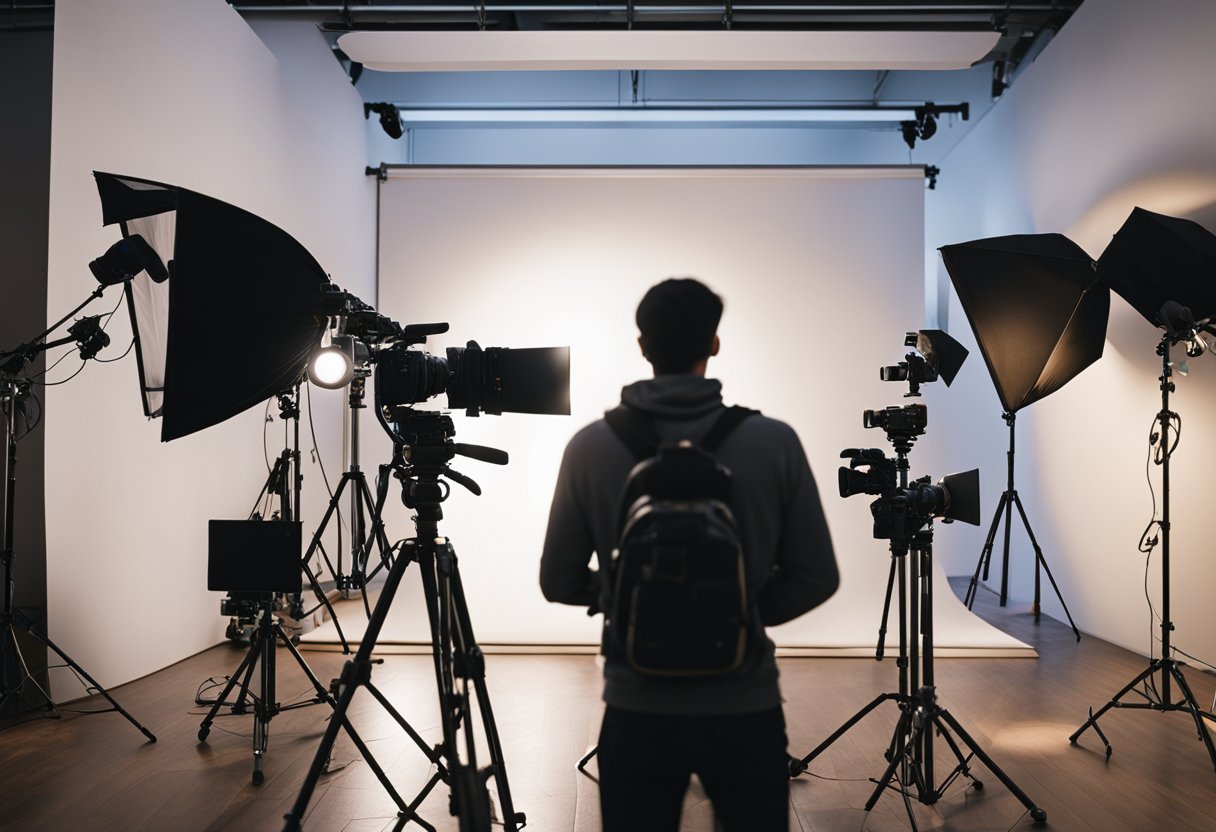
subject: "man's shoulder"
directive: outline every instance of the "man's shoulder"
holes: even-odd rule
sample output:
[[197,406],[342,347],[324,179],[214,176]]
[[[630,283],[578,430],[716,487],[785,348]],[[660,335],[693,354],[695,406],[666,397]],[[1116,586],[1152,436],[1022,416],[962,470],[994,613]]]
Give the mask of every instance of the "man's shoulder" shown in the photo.
[[784,421],[756,412],[741,422],[735,432],[741,437],[746,437],[752,441],[764,441],[779,444],[799,443],[799,439],[793,427]]

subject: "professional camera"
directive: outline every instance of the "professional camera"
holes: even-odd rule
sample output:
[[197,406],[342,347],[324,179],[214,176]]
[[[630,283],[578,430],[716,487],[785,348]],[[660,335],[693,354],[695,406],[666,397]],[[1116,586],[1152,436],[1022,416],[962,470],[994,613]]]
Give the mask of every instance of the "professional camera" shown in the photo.
[[920,395],[920,384],[936,381],[940,376],[949,387],[968,353],[966,349],[942,330],[921,330],[906,333],[904,345],[915,348],[906,354],[905,360],[895,365],[880,367],[880,379],[884,381],[907,381],[909,386],[908,397]]
[[882,428],[888,435],[921,436],[927,427],[927,407],[922,404],[912,404],[901,407],[893,406],[878,410],[864,410],[863,415],[863,427],[868,428]]
[[840,496],[847,497],[860,493],[880,495],[870,506],[874,521],[873,536],[878,539],[906,540],[933,519],[941,518],[946,522],[958,520],[975,525],[980,523],[979,479],[978,469],[946,476],[938,484],[932,484],[928,476],[912,481],[907,487],[898,487],[896,480],[900,461],[887,458],[880,449],[848,449],[840,455],[850,460],[850,466],[839,468]]
[[[569,393],[569,347],[515,349],[496,347],[483,349],[473,340],[463,348],[453,347],[446,349],[446,360],[399,341],[376,355],[376,395],[379,406],[390,408],[415,404],[446,392],[449,408],[464,409],[470,417],[483,412],[498,416],[505,412],[543,414],[568,414],[570,410]],[[416,335],[447,330],[446,323],[405,327],[406,341],[417,342]]]
[[[845,449],[841,454],[850,464],[839,469],[839,492],[845,498],[858,494],[877,495],[870,507],[874,520],[874,538],[907,541],[935,518],[979,524],[979,486],[978,469],[946,476],[937,484],[931,484],[929,476],[908,482],[908,456],[915,440],[925,432],[928,419],[926,406],[921,403],[863,411],[863,427],[883,429],[896,452],[896,458],[888,458],[881,449]],[[905,345],[915,347],[900,364],[880,368],[880,378],[885,381],[908,380],[911,395],[919,395],[919,384],[942,377],[949,385],[966,357],[968,351],[941,330],[922,330],[906,334]]]

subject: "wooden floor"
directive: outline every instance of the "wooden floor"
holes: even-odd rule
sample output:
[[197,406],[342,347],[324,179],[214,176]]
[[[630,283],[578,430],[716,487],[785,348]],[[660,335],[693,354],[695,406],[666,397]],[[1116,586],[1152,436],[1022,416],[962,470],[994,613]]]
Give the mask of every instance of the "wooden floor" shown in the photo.
[[[23,830],[278,830],[293,803],[326,723],[328,707],[320,704],[283,713],[273,719],[263,785],[251,785],[251,716],[221,715],[203,745],[196,736],[204,710],[192,704],[195,691],[206,679],[231,673],[244,651],[224,644],[111,693],[159,738],[153,745],[117,713],[0,725],[0,830]],[[1039,649],[1039,659],[938,659],[936,679],[941,703],[1048,816],[1048,828],[1062,832],[1216,830],[1216,773],[1188,715],[1138,711],[1112,711],[1100,724],[1116,750],[1108,762],[1092,730],[1074,747],[1067,740],[1092,706],[1098,707],[1148,664],[1144,658],[1087,636],[1077,644],[1066,627],[1046,618],[1036,627],[1026,610],[1001,609],[983,592],[976,611]],[[600,713],[598,672],[592,657],[501,655],[488,658],[488,680],[505,752],[516,809],[527,813],[529,830],[598,830],[595,783],[574,770],[574,764],[593,742]],[[862,809],[886,763],[883,756],[897,713],[894,705],[886,702],[830,747],[791,786],[791,830],[905,830],[911,828],[900,795],[887,792],[869,815]],[[805,755],[877,694],[896,688],[895,663],[857,659],[787,659],[780,662],[792,754]],[[304,823],[307,832],[379,832],[397,825],[395,807],[347,737],[337,743],[331,773],[322,777]],[[912,805],[921,830],[1001,830],[1033,828],[1023,806],[985,767],[975,765],[982,792],[956,782],[935,806]],[[350,718],[407,800],[426,782],[430,763],[370,696],[359,694]],[[439,739],[430,657],[390,655],[374,671],[374,682],[430,744]],[[287,651],[279,649],[279,701],[307,699],[312,688]],[[422,816],[441,831],[458,829],[447,813],[447,788],[440,784],[421,807]],[[689,795],[682,829],[709,832],[712,823],[708,805],[695,786]],[[343,656],[311,651],[305,659],[325,683],[341,670]],[[1211,706],[1216,679],[1190,670],[1186,673],[1202,706]],[[950,753],[938,742],[939,782]]]

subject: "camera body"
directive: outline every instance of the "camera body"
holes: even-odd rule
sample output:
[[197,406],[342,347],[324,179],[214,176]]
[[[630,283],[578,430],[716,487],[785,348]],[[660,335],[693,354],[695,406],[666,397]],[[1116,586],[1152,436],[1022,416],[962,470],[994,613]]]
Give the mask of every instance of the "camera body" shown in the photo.
[[927,425],[927,407],[921,403],[902,406],[893,406],[876,410],[864,410],[863,415],[863,427],[868,428],[881,428],[890,436],[916,437],[924,434]]

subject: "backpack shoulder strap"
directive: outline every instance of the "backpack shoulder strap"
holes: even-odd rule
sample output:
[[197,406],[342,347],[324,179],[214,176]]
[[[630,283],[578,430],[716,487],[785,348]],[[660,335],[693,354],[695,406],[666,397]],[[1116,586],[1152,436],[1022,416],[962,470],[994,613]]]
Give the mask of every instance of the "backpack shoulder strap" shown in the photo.
[[726,408],[725,410],[699,444],[707,452],[713,453],[738,425],[751,416],[760,414],[760,411],[736,405]]
[[606,412],[604,417],[609,426],[638,461],[653,457],[660,445],[649,420],[644,413],[634,408],[622,405]]

